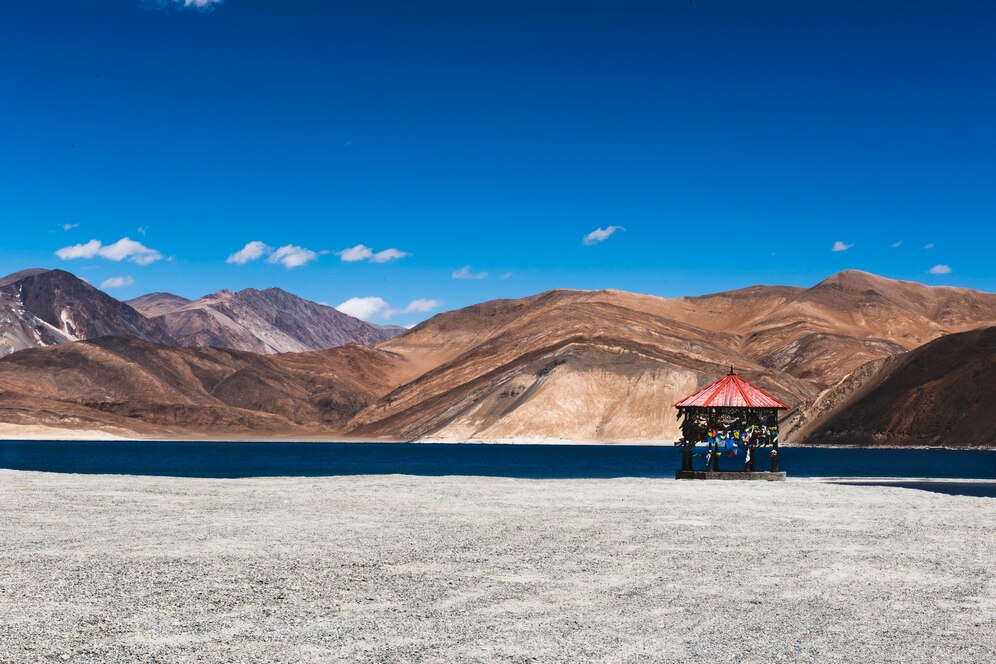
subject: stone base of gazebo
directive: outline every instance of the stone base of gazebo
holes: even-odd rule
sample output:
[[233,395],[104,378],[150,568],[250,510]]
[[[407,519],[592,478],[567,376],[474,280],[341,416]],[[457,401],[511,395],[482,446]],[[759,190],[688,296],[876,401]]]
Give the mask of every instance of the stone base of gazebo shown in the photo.
[[675,479],[719,480],[751,480],[784,481],[787,475],[786,472],[758,472],[736,471],[722,471],[718,472],[702,471],[690,471],[678,470],[675,475]]

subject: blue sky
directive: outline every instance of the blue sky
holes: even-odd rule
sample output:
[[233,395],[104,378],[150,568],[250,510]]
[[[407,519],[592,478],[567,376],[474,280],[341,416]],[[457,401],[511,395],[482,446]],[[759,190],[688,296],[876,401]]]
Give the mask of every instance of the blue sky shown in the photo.
[[410,324],[436,311],[498,297],[517,297],[556,287],[622,289],[671,296],[774,283],[809,285],[840,269],[857,268],[894,278],[996,291],[991,250],[996,233],[996,2],[683,2],[282,0],[173,1],[111,0],[36,0],[5,3],[0,13],[0,220],[0,272],[40,265],[72,271],[123,299],[161,289],[193,298],[216,289],[277,286],[333,306],[354,298],[381,298],[353,303],[378,322]]

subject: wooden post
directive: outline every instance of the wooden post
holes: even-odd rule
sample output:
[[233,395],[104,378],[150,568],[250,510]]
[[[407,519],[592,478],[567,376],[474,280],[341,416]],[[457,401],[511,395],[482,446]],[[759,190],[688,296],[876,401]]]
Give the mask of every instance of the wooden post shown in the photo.
[[682,446],[682,465],[681,469],[684,471],[689,471],[693,470],[692,465],[692,444],[686,441]]

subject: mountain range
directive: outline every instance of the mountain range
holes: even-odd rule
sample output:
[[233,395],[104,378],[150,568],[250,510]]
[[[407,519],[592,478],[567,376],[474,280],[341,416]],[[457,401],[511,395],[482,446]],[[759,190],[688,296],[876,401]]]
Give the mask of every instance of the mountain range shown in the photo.
[[322,350],[350,343],[372,344],[386,340],[402,332],[404,328],[378,326],[349,316],[331,307],[308,301],[279,289],[247,289],[237,293],[226,290],[211,294],[194,301],[167,293],[155,293],[122,303],[66,271],[28,269],[0,279],[0,357],[23,349],[96,339],[105,336],[125,336],[170,346],[215,347],[262,353],[300,352]]
[[[277,290],[223,291],[192,301],[162,292],[123,303],[85,291],[88,311],[106,311],[111,337],[95,338],[99,317],[63,305],[41,306],[23,282],[55,273],[32,274],[0,285],[0,295],[20,314],[3,334],[21,339],[21,349],[0,361],[0,421],[93,429],[140,436],[315,436],[413,440],[672,440],[678,435],[673,402],[734,368],[750,380],[794,407],[784,420],[792,442],[939,444],[929,419],[966,409],[965,399],[992,381],[986,372],[970,371],[942,390],[932,383],[934,408],[926,408],[909,374],[925,364],[954,372],[939,359],[959,349],[959,366],[983,366],[989,357],[973,336],[996,324],[996,294],[895,281],[852,270],[831,276],[813,287],[760,286],[699,297],[664,298],[618,291],[555,290],[516,300],[496,300],[437,315],[400,335]],[[843,408],[858,414],[870,431],[841,427]],[[876,392],[873,386],[907,385],[906,398],[891,388]],[[6,332],[8,329],[36,331],[41,339]],[[991,444],[964,437],[944,444]],[[53,327],[63,336],[52,341],[41,333]],[[68,288],[66,276],[48,276]],[[908,415],[898,420],[889,404]],[[977,419],[988,412],[968,409]]]
[[167,293],[151,294],[126,302],[164,328],[178,345],[193,347],[211,346],[263,353],[308,352],[352,343],[373,344],[386,340],[406,330],[399,327],[382,327],[356,319],[329,306],[308,301],[276,288],[262,290],[246,289],[239,292],[223,290],[192,301]]

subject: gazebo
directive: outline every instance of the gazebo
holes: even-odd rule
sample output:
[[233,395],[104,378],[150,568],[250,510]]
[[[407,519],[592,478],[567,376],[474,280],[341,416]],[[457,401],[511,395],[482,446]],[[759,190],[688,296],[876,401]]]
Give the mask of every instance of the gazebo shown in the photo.
[[[778,411],[788,409],[787,405],[735,373],[731,366],[730,373],[674,404],[681,422],[682,438],[675,444],[681,447],[682,466],[676,473],[676,479],[758,479],[783,480],[786,474],[778,469]],[[758,450],[770,446],[771,472],[756,472]],[[742,470],[720,471],[721,459],[724,466],[728,463],[742,465]],[[705,461],[701,469],[695,469],[694,459],[704,456]],[[695,445],[707,445],[705,454],[695,453]]]

